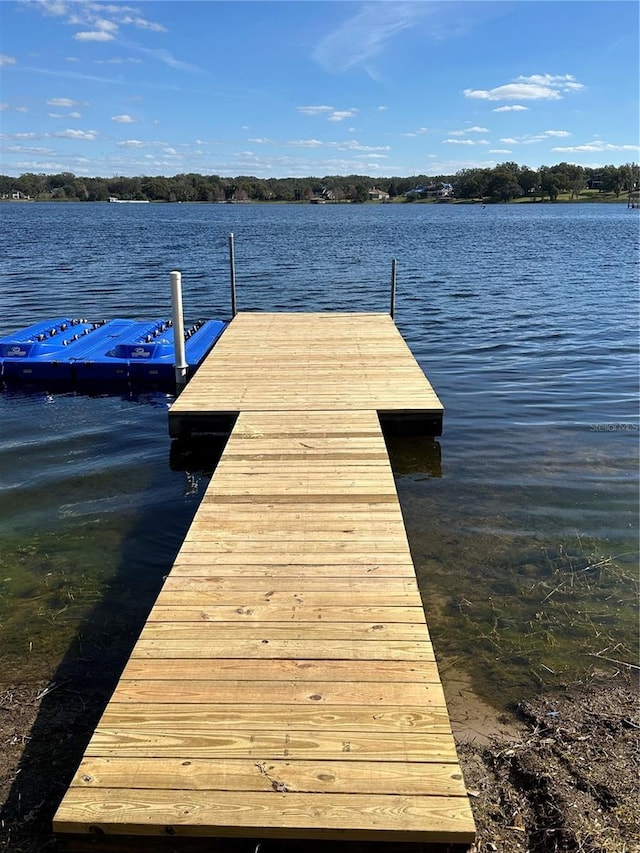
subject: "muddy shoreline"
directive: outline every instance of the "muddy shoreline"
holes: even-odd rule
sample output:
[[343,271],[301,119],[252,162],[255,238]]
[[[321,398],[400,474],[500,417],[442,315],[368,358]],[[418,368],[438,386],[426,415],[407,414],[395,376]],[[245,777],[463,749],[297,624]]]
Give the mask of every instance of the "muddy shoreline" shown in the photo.
[[[475,702],[469,687],[460,680],[447,684],[448,699],[461,762],[478,830],[474,853],[632,853],[640,850],[640,723],[637,680],[624,673],[590,675],[584,681],[522,702],[501,715],[481,701]],[[112,677],[86,663],[80,676],[60,683],[0,684],[0,803],[0,852],[5,853],[35,853],[61,850],[51,832],[51,820],[111,692]],[[275,853],[284,846],[274,841],[263,844],[263,853]],[[302,842],[300,851],[310,845]],[[247,853],[256,848],[248,844]]]

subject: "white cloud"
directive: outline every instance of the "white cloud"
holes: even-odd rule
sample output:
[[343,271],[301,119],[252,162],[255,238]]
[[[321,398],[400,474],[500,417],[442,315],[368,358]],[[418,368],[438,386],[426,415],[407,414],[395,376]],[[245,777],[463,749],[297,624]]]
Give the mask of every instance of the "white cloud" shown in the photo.
[[497,87],[491,90],[478,90],[464,89],[464,95],[468,98],[483,99],[496,101],[505,100],[515,100],[520,99],[539,100],[543,99],[550,100],[561,100],[561,94],[549,87],[545,87],[522,83],[514,83]]
[[138,58],[130,57],[125,58],[113,57],[115,58],[103,59],[94,59],[90,60],[95,64],[108,65],[137,64],[142,64],[142,60]]
[[500,142],[511,145],[526,144],[532,144],[540,142],[550,138],[562,138],[570,136],[570,132],[562,130],[557,131],[551,130],[538,133],[539,134],[530,134],[515,138],[511,137],[505,138],[501,138]]
[[352,118],[358,111],[355,109],[349,109],[351,110],[335,111],[327,117],[329,121],[336,122],[342,121],[348,118]]
[[275,141],[271,139],[267,138],[260,137],[258,138],[250,138],[248,141],[254,144],[275,144]]
[[482,139],[476,140],[472,139],[448,138],[443,140],[443,144],[453,144],[473,146],[476,145],[487,145],[489,144],[488,140]]
[[64,114],[49,112],[48,115],[51,118],[58,119],[71,118],[78,119],[82,117],[81,113],[75,111],[72,112],[66,113]]
[[300,139],[301,140],[292,140],[288,142],[287,141],[287,145],[295,147],[304,147],[313,148],[320,147],[327,144],[319,140],[313,139],[304,140]]
[[325,116],[329,121],[336,122],[342,121],[348,118],[354,117],[359,110],[355,108],[351,108],[347,110],[336,110],[333,106],[325,105],[313,105],[311,106],[302,106],[297,108],[298,111],[306,115],[313,116]]
[[365,63],[382,52],[391,40],[416,24],[417,20],[430,12],[429,4],[403,2],[397,0],[393,2],[378,2],[365,4],[357,13],[320,41],[313,52],[313,59],[327,72],[343,71],[356,65]]
[[402,133],[401,136],[408,137],[412,138],[423,134],[428,132],[430,130],[426,127],[421,127],[414,131]]
[[68,98],[52,98],[46,101],[47,105],[57,107],[69,107],[79,106],[81,102]]
[[115,34],[118,30],[118,25],[112,21],[101,18],[96,18],[93,23],[95,27],[98,31],[102,31]]
[[510,154],[512,153],[511,149],[495,149],[491,148],[493,149],[489,149],[489,153],[502,154]]
[[389,146],[367,146],[360,143],[356,140],[334,141],[322,141],[315,139],[308,139],[306,140],[291,140],[286,143],[288,146],[314,148],[325,147],[339,150],[343,150],[365,152],[374,152],[387,151],[391,150]]
[[133,139],[129,140],[122,141],[117,143],[117,146],[122,147],[135,148],[139,148],[143,147],[148,144],[137,139]]
[[506,105],[499,107],[493,109],[492,112],[496,112],[499,113],[503,112],[507,112],[528,111],[530,108],[523,105],[515,104],[517,105]]
[[45,0],[38,0],[40,1],[36,4],[45,15],[56,16],[64,16],[68,11],[68,4],[59,0],[49,0],[49,2],[45,2]]
[[510,100],[560,100],[565,93],[578,91],[585,88],[583,84],[579,83],[572,75],[544,75],[520,76],[510,83],[487,90],[464,89],[464,95],[468,98],[481,99],[493,101]]
[[45,15],[61,17],[65,17],[67,23],[73,26],[84,26],[95,32],[116,33],[120,27],[129,26],[153,32],[167,32],[167,28],[156,22],[150,21],[140,15],[137,9],[118,3],[76,2],[64,2],[64,0],[36,0],[32,6]]
[[450,136],[464,136],[470,133],[487,133],[490,131],[486,128],[477,126],[474,126],[469,128],[461,130],[454,131],[450,131]]
[[97,132],[93,130],[86,131],[67,129],[52,135],[56,137],[79,140],[92,141],[98,138]]
[[598,153],[612,151],[636,151],[640,150],[640,145],[634,144],[617,145],[605,142],[601,140],[594,140],[593,142],[574,146],[556,147],[550,149],[554,152],[570,153],[587,152],[594,152]]
[[123,114],[121,115],[111,116],[111,121],[124,124],[128,124],[135,123],[136,119],[127,114]]
[[15,57],[3,54],[0,54],[0,66],[9,65],[13,65],[17,63]]
[[52,155],[56,152],[47,148],[14,145],[12,146],[7,146],[3,149],[7,152],[14,153],[38,154],[41,155]]
[[16,110],[16,112],[22,113],[26,113],[28,112],[28,108],[25,106],[19,106],[15,108]]
[[321,115],[326,113],[330,113],[335,111],[334,107],[326,105],[319,105],[317,106],[305,106],[297,107],[298,111],[310,116]]
[[149,21],[140,17],[133,18],[126,18],[122,20],[121,24],[132,24],[138,28],[154,32],[168,32],[167,28],[158,23]]
[[377,107],[378,112],[379,111],[384,111],[388,110],[388,106],[384,105],[381,105]]
[[149,49],[137,44],[130,46],[143,54],[151,57],[163,63],[169,67],[178,70],[193,73],[201,73],[202,69],[194,64],[177,59],[166,49]]
[[371,152],[382,151],[389,151],[391,150],[390,146],[367,146],[362,144],[355,140],[347,140],[349,141],[331,143],[331,145],[341,150],[347,150]]
[[105,31],[82,31],[74,34],[73,39],[84,42],[105,42],[114,40],[114,36],[112,34]]

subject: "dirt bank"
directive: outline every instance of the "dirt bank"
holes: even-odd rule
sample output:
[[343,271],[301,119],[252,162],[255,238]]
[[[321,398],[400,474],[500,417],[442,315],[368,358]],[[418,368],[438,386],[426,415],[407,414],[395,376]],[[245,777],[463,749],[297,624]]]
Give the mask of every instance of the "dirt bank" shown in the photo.
[[457,746],[478,829],[477,853],[525,853],[638,853],[640,849],[640,719],[637,688],[619,678],[598,679],[519,704],[514,713],[520,730],[509,738],[498,737],[486,744],[462,743]]

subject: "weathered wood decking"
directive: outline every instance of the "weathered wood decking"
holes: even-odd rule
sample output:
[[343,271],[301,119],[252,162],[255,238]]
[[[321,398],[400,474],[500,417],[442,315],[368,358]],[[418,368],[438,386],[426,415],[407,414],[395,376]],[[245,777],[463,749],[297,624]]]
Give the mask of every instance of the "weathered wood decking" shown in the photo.
[[[349,407],[346,379],[338,380],[338,363],[349,369],[337,343],[333,355],[313,340],[307,315],[291,315],[291,363],[279,377],[277,364],[251,352],[247,328],[258,330],[252,315],[239,315],[224,336],[226,347],[213,361],[226,362],[227,381],[219,384],[208,361],[173,407],[182,413],[201,405],[215,411],[241,411],[227,446],[170,574],[55,819],[56,832],[75,835],[97,831],[116,837],[130,835],[281,838],[450,843],[462,851],[474,838],[474,829],[384,442],[368,382],[386,390],[403,407],[407,403],[380,363],[376,378],[357,381],[368,407]],[[267,387],[271,410],[233,362],[234,327],[238,319],[240,358]],[[321,392],[321,368],[310,360],[314,348],[334,380]],[[292,356],[299,340],[307,356],[305,381]],[[432,412],[439,403],[427,383],[420,395]],[[283,319],[268,314],[269,328],[285,339]],[[298,396],[286,406],[278,397],[287,387]],[[331,315],[348,330],[352,315]],[[212,387],[213,403],[206,403],[206,386]],[[388,351],[391,374],[395,355]]]

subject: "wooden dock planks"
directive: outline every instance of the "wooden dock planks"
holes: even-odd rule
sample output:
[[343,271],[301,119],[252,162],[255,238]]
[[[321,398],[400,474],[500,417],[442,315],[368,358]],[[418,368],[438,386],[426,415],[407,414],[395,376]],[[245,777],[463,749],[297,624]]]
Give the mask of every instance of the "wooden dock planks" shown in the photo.
[[239,837],[446,843],[465,845],[474,840],[474,828],[381,429],[375,410],[294,410],[242,411],[183,545],[54,821],[55,832],[70,836],[97,831],[117,841],[118,836]]
[[[307,313],[247,313],[236,316],[169,413],[170,433],[176,437],[213,425],[227,430],[239,411],[377,411],[382,418],[396,423],[415,424],[418,431],[440,435],[443,407],[390,317],[383,314]],[[272,449],[277,450],[277,437]]]

